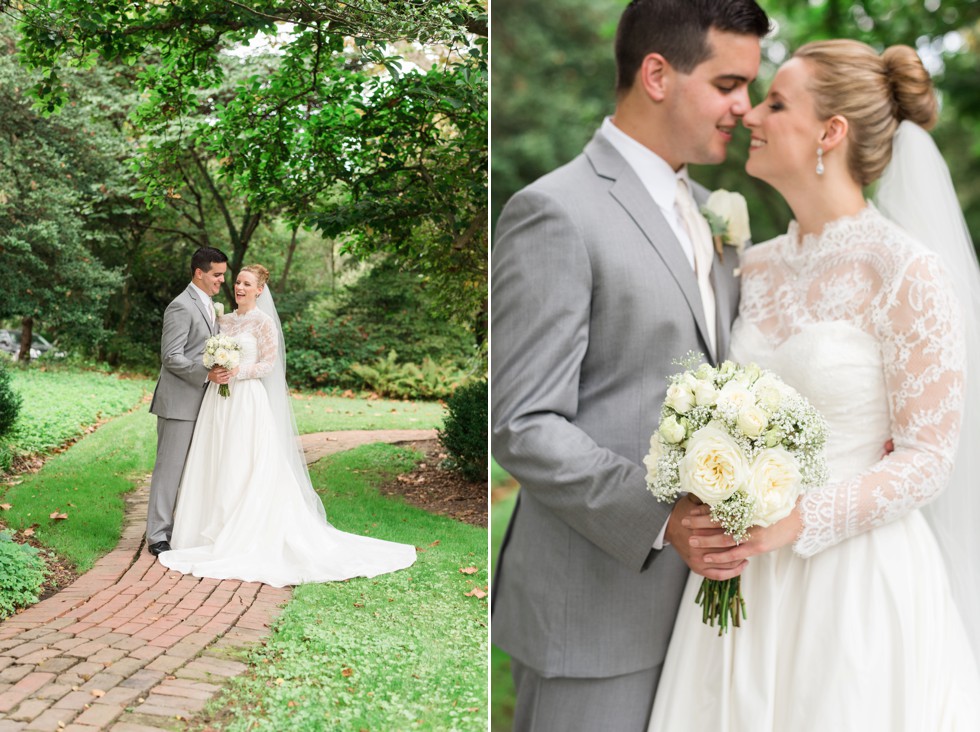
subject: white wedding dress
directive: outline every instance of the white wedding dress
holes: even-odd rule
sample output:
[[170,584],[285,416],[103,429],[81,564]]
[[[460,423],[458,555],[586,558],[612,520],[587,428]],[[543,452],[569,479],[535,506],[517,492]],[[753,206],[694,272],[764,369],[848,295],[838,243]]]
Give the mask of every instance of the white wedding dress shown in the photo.
[[262,582],[276,587],[374,576],[405,568],[415,563],[415,547],[342,532],[327,523],[319,498],[290,468],[291,435],[276,428],[266,384],[261,380],[273,371],[280,347],[274,319],[256,307],[244,316],[232,313],[219,318],[220,332],[235,338],[241,345],[240,371],[230,385],[230,397],[219,396],[217,384],[209,384],[199,415],[180,484],[170,551],[158,555],[161,562],[169,568],[202,577]]
[[[747,250],[743,257],[741,314],[733,329],[730,359],[743,363],[752,361],[775,372],[811,400],[829,423],[827,457],[831,481],[802,499],[803,532],[794,546],[752,558],[741,579],[748,619],[724,636],[703,623],[694,599],[702,578],[691,574],[679,611],[649,726],[654,732],[931,732],[980,729],[980,678],[933,532],[919,509],[943,490],[952,466],[963,405],[963,347],[958,312],[937,259],[870,206],[859,215],[832,223],[819,235],[799,240],[795,222],[786,235]],[[892,438],[895,451],[882,460],[884,443]]]

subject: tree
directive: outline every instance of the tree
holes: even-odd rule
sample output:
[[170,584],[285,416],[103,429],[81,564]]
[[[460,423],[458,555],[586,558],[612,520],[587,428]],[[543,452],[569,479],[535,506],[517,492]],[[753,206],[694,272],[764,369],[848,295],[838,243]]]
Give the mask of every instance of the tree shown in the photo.
[[0,317],[19,320],[22,329],[20,358],[29,360],[34,327],[39,320],[52,329],[70,330],[77,342],[92,344],[102,339],[102,317],[110,295],[121,283],[117,270],[104,265],[92,254],[92,240],[100,235],[100,226],[93,213],[102,199],[106,181],[112,177],[113,158],[104,152],[110,134],[103,128],[96,130],[83,125],[88,109],[83,102],[72,108],[59,120],[41,120],[19,92],[31,82],[13,59],[13,44],[0,28],[0,165],[0,268],[9,278],[0,292]]
[[[458,317],[478,324],[485,302],[487,136],[486,12],[479,0],[340,3],[333,0],[247,3],[220,0],[125,4],[112,0],[51,0],[27,6],[20,14],[24,61],[44,74],[34,89],[45,111],[54,112],[68,99],[60,80],[64,64],[91,65],[98,59],[135,66],[138,87],[147,98],[132,117],[140,132],[154,139],[143,149],[141,174],[150,204],[160,204],[181,186],[177,163],[189,148],[206,151],[217,163],[213,171],[256,211],[280,210],[292,221],[320,226],[329,235],[349,234],[348,250],[363,256],[385,250],[430,275],[435,286],[467,295],[445,299]],[[230,95],[220,90],[240,49],[249,48],[264,59],[260,70],[233,81]],[[430,56],[431,68],[406,70],[405,48]]]

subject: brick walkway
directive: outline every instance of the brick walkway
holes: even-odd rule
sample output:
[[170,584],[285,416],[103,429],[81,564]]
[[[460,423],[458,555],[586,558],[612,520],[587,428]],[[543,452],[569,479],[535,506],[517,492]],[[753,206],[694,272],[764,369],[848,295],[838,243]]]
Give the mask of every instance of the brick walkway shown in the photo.
[[[145,484],[128,496],[126,527],[117,548],[65,590],[0,623],[0,732],[95,732],[146,732],[184,728],[181,720],[193,717],[219,689],[222,681],[244,672],[246,665],[232,659],[235,650],[260,641],[268,632],[268,627],[290,595],[290,589],[228,580],[201,579],[165,569],[144,549],[143,534],[145,528],[148,488]],[[308,461],[367,442],[398,442],[434,438],[434,431],[398,431],[318,434],[303,437]]]

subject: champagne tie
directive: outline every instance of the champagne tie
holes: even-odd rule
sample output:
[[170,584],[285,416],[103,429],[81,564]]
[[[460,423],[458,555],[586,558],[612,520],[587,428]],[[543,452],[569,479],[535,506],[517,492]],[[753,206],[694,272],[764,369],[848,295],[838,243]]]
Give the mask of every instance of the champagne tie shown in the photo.
[[714,256],[711,231],[706,220],[699,211],[684,179],[678,179],[676,197],[677,206],[681,216],[681,220],[687,232],[693,248],[696,275],[706,322],[711,351],[717,358],[716,347],[716,329],[715,298],[710,279],[710,270]]

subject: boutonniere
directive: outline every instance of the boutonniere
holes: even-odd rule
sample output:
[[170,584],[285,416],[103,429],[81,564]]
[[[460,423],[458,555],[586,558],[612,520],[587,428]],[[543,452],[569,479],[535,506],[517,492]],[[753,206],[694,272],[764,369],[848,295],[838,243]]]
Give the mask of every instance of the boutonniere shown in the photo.
[[723,245],[735,247],[737,253],[741,254],[747,241],[751,238],[746,200],[741,194],[720,189],[711,193],[706,203],[700,210],[709,224],[716,251],[723,262]]
[[219,302],[213,302],[213,305],[216,319],[224,314],[224,305]]

